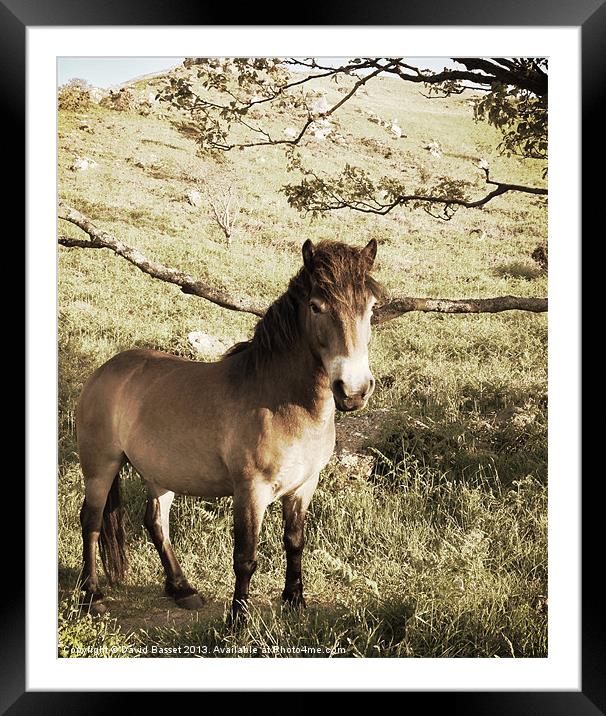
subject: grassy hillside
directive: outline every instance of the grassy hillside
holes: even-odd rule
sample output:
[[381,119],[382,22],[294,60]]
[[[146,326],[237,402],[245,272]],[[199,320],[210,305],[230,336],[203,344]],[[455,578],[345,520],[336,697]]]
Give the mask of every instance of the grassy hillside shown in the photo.
[[[369,409],[388,408],[378,437],[369,448],[378,459],[371,478],[359,478],[333,463],[323,473],[308,521],[304,574],[309,609],[302,615],[282,613],[279,603],[284,571],[279,504],[268,509],[251,593],[253,614],[246,629],[233,635],[222,622],[233,589],[230,499],[206,501],[177,497],[171,514],[174,544],[187,576],[209,602],[197,615],[179,610],[163,594],[160,562],[141,524],[146,496],[141,480],[127,468],[122,484],[130,519],[131,568],[125,585],[106,590],[111,614],[102,619],[79,616],[73,592],[80,568],[82,479],[76,456],[73,410],[84,381],[92,371],[119,350],[149,346],[199,360],[186,339],[189,331],[202,330],[230,344],[250,335],[255,317],[228,311],[153,279],[106,250],[59,249],[59,524],[60,654],[78,656],[80,647],[116,644],[127,655],[150,655],[152,646],[196,645],[198,654],[233,656],[226,647],[257,646],[260,655],[276,645],[320,647],[340,656],[546,656],[548,626],[542,598],[547,592],[546,512],[547,418],[547,316],[520,312],[467,316],[410,313],[376,329],[371,346],[371,365],[378,384]],[[93,105],[85,110],[59,111],[59,196],[106,230],[156,260],[188,272],[230,292],[270,300],[278,296],[299,266],[303,240],[331,238],[362,246],[373,236],[380,243],[375,276],[388,288],[413,296],[454,297],[513,295],[547,296],[547,278],[529,255],[548,236],[544,199],[511,193],[493,200],[482,211],[460,210],[450,222],[439,222],[423,212],[395,211],[384,217],[342,211],[312,220],[289,208],[280,188],[298,177],[287,172],[279,147],[230,152],[219,161],[198,156],[195,144],[173,113],[142,115]],[[463,97],[431,101],[401,81],[380,78],[338,112],[338,120],[347,144],[310,140],[302,149],[305,161],[320,171],[335,171],[347,162],[381,175],[477,177],[478,196],[484,192],[477,160],[486,157],[496,180],[540,184],[540,169],[531,161],[497,155],[498,133],[474,120]],[[185,197],[191,189],[216,193],[227,182],[233,182],[243,207],[230,247],[205,206],[193,207]],[[367,111],[398,120],[407,137],[396,140],[383,128],[368,121]],[[259,117],[279,134],[293,119],[277,112]],[[76,156],[93,158],[99,165],[84,172],[70,169]],[[422,146],[435,139],[445,152],[436,158]],[[60,221],[60,234],[76,236],[79,230]],[[339,97],[337,86],[325,84],[329,103]],[[139,83],[142,89],[163,79]]]

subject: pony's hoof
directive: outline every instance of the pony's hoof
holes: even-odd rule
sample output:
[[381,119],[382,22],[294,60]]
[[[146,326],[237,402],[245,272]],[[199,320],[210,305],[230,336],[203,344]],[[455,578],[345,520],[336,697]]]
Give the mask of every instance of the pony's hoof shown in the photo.
[[204,601],[197,591],[185,580],[177,584],[173,584],[168,579],[165,584],[165,594],[173,598],[175,602],[180,608],[192,610],[197,610],[203,607]]
[[191,610],[197,610],[201,609],[204,605],[204,601],[198,593],[196,593],[180,597],[175,598],[175,603],[181,608]]

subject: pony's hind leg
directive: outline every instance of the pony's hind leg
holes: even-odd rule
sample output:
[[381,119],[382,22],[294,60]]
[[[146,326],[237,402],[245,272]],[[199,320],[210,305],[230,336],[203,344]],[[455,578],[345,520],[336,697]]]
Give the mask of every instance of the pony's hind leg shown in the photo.
[[174,498],[174,492],[165,490],[148,483],[148,497],[144,523],[147,529],[160,557],[166,575],[165,592],[175,600],[176,604],[182,608],[195,610],[203,607],[203,600],[196,590],[191,586],[185,577],[175,555],[170,539],[169,522],[170,507]]
[[[81,587],[85,594],[82,605],[94,612],[101,614],[107,610],[102,601],[104,596],[100,589],[97,567],[97,551],[100,537],[104,528],[111,519],[115,511],[120,508],[119,491],[119,472],[124,462],[124,455],[118,459],[108,460],[105,465],[92,467],[84,460],[82,465],[85,483],[85,495],[80,514],[83,545],[83,566],[81,578]],[[122,541],[117,547],[122,559],[117,571],[121,576],[124,568],[124,545]]]

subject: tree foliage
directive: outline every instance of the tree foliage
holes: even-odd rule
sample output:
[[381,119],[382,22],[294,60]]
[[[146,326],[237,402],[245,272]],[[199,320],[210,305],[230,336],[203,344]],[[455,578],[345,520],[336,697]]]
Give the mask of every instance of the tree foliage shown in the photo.
[[[299,174],[299,182],[287,184],[283,189],[290,206],[314,214],[346,208],[369,213],[383,214],[397,207],[421,208],[436,218],[450,219],[459,207],[478,208],[507,190],[546,195],[548,189],[492,181],[487,166],[479,165],[485,173],[486,183],[495,187],[480,197],[472,195],[475,182],[443,176],[433,177],[428,181],[421,178],[413,187],[394,177],[373,177],[366,169],[348,164],[334,175],[321,174],[304,165],[297,148],[305,138],[332,131],[339,138],[338,110],[379,75],[391,75],[420,87],[429,97],[440,98],[476,89],[473,111],[476,121],[485,121],[500,130],[502,138],[498,148],[499,152],[545,161],[547,156],[547,60],[543,58],[452,58],[461,68],[446,68],[438,72],[425,70],[407,63],[401,58],[353,58],[336,67],[323,65],[313,58],[188,58],[183,64],[192,70],[193,75],[172,77],[158,96],[183,112],[189,134],[195,137],[201,151],[214,153],[259,146],[281,146],[285,149],[289,170]],[[327,78],[337,86],[341,97],[331,105],[314,89],[313,81]],[[271,106],[273,116],[283,115],[291,125],[279,134],[264,121],[266,106]]]
[[[501,131],[502,139],[498,149],[507,155],[515,154],[520,156],[543,160],[547,159],[548,142],[547,137],[548,126],[547,87],[533,91],[518,85],[509,85],[504,82],[496,81],[491,85],[490,91],[476,103],[474,110],[476,119],[484,119]],[[545,72],[548,62],[544,59],[520,59],[515,61],[521,75]]]
[[60,87],[58,93],[58,107],[60,110],[75,111],[85,111],[89,109],[92,103],[90,91],[92,88],[86,80],[78,78],[74,78]]

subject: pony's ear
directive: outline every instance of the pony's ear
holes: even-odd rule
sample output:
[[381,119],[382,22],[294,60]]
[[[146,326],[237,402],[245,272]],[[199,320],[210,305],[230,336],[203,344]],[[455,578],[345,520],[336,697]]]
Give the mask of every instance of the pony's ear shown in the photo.
[[310,274],[313,273],[314,265],[314,261],[313,257],[314,253],[313,248],[313,244],[311,240],[307,239],[303,245],[302,250],[302,254],[305,267]]
[[378,246],[376,239],[372,238],[368,243],[362,250],[362,255],[366,261],[368,270],[372,268],[376,255]]

